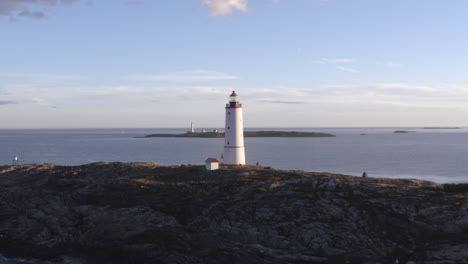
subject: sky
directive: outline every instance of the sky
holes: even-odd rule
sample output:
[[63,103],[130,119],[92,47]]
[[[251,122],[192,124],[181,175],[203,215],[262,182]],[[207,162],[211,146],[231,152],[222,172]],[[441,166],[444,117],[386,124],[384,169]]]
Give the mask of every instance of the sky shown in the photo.
[[373,127],[468,126],[468,0],[161,0],[0,0],[0,129],[35,128],[156,128],[189,127],[192,120],[197,127],[223,128],[224,124],[224,107],[232,90],[236,91],[244,108],[245,127]]

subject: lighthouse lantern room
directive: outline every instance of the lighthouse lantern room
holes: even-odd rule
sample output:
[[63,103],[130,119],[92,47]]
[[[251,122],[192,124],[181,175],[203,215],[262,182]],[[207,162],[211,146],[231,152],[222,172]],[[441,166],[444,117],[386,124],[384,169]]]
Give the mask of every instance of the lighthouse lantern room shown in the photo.
[[225,106],[226,112],[225,140],[224,151],[224,165],[233,166],[240,166],[245,165],[245,154],[243,132],[243,111],[242,104],[239,103],[238,95],[233,91],[229,99],[229,103]]

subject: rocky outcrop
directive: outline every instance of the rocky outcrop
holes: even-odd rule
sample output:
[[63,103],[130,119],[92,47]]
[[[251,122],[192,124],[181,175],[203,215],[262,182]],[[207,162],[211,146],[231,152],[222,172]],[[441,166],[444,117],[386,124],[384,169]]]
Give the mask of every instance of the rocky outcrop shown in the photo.
[[440,184],[420,180],[369,178],[299,171],[283,171],[260,167],[227,168],[216,171],[205,171],[202,166],[162,166],[152,163],[95,163],[76,167],[45,164],[0,167],[0,254],[9,257],[33,258],[60,262],[63,256],[82,259],[90,263],[376,263],[468,263],[468,197],[465,193],[445,192]]

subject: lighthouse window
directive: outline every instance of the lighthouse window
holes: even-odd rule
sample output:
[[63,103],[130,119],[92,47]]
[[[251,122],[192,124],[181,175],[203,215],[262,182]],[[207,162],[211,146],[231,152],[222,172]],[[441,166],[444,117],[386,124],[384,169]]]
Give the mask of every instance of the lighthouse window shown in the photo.
[[230,112],[228,112],[228,115],[230,115]]
[[230,129],[230,126],[228,126],[228,129]]
[[230,143],[231,142],[227,142],[228,146]]

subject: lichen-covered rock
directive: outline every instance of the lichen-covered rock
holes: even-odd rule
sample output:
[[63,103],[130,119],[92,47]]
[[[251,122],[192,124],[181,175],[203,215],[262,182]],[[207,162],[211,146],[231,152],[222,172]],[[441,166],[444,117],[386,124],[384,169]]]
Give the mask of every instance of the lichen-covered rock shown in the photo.
[[9,257],[33,258],[58,262],[64,255],[91,263],[337,263],[448,263],[468,263],[468,199],[464,193],[445,193],[439,184],[420,180],[369,178],[299,171],[283,171],[258,167],[226,168],[215,171],[205,171],[202,166],[160,166],[154,163],[96,163],[80,166],[65,166],[49,164],[38,164],[0,167],[0,254]]

